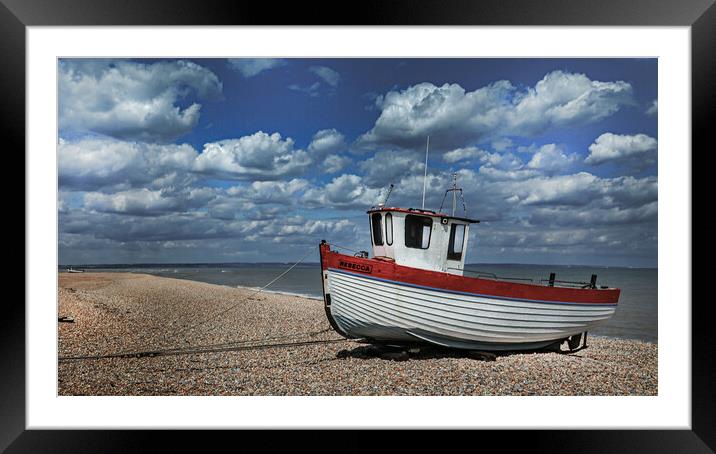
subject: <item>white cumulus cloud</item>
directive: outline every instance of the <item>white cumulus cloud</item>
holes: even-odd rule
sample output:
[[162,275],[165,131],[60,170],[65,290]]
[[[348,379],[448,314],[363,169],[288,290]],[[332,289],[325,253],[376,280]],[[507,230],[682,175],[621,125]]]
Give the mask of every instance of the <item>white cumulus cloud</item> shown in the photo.
[[337,155],[334,154],[326,156],[321,163],[321,168],[324,172],[328,174],[332,174],[336,173],[340,171],[349,165],[352,161],[351,159],[345,156]]
[[94,192],[85,193],[84,200],[85,208],[101,212],[133,215],[140,216],[153,216],[163,213],[185,211],[190,208],[205,205],[213,196],[212,191],[199,189],[185,190],[178,194],[167,194],[162,191],[143,188],[109,194]]
[[540,147],[538,151],[534,153],[531,159],[527,164],[527,168],[537,169],[549,172],[562,171],[572,166],[578,160],[578,156],[576,153],[566,154],[562,148],[555,144],[547,144]]
[[58,165],[59,187],[66,188],[88,190],[121,190],[140,186],[155,187],[163,187],[176,184],[187,185],[194,179],[189,172],[198,153],[190,145],[150,144],[138,142],[123,141],[107,138],[87,138],[76,141],[61,140],[58,146]]
[[95,132],[123,139],[150,141],[170,141],[190,131],[199,121],[201,105],[193,101],[185,107],[180,107],[180,101],[186,101],[192,93],[202,99],[217,99],[222,93],[222,84],[213,72],[192,62],[182,60],[149,64],[137,63],[128,61],[71,59],[59,61],[59,126],[62,131]]
[[308,151],[318,156],[322,156],[340,151],[346,147],[345,136],[335,129],[325,129],[317,131],[314,135],[311,142],[308,147]]
[[320,206],[338,208],[359,208],[374,206],[378,201],[379,189],[373,189],[364,184],[360,176],[349,174],[345,174],[338,177],[334,178],[322,188],[313,188],[307,191],[304,196],[303,201],[310,206]]
[[443,160],[448,163],[454,163],[459,161],[468,160],[484,160],[490,154],[484,150],[480,149],[476,147],[466,147],[464,148],[459,148],[448,152],[442,155]]
[[589,148],[590,153],[585,160],[585,164],[598,165],[610,161],[624,161],[633,158],[638,158],[644,163],[654,161],[657,148],[657,140],[645,134],[627,135],[621,135],[610,133],[604,133],[598,137],[595,141]]
[[279,133],[268,134],[260,131],[252,135],[205,144],[203,151],[195,161],[194,170],[203,174],[220,178],[244,180],[254,179],[265,180],[273,180],[289,176],[297,175],[305,172],[312,163],[310,156],[306,151],[294,148],[294,141],[290,138],[283,139]]
[[586,75],[555,71],[548,74],[533,87],[519,89],[507,80],[499,81],[467,93],[459,84],[445,84],[439,87],[429,83],[421,83],[400,91],[391,91],[375,101],[381,112],[372,129],[358,139],[357,144],[364,147],[373,148],[379,145],[391,145],[403,148],[414,148],[424,143],[427,136],[431,138],[431,145],[443,150],[459,147],[485,139],[498,140],[500,136],[536,136],[549,129],[595,122],[615,113],[624,105],[633,104],[631,84],[622,81],[604,82],[591,80]]
[[532,88],[528,88],[526,92],[517,94],[513,101],[513,108],[508,111],[509,129],[519,134],[530,135],[538,134],[551,127],[558,127],[595,122],[616,113],[622,105],[633,103],[631,85],[625,81],[604,82],[591,80],[585,75],[555,71],[548,74]]
[[310,184],[304,179],[295,178],[287,181],[255,181],[247,186],[236,186],[232,187],[227,190],[227,196],[235,199],[237,198],[257,204],[275,204],[290,205],[295,199],[295,195],[309,188]]

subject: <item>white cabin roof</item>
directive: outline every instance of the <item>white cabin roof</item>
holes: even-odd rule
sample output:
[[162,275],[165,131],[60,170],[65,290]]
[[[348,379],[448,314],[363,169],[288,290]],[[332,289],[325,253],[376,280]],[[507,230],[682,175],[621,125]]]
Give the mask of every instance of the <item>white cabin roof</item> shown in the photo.
[[375,212],[398,212],[410,214],[429,216],[433,217],[453,219],[470,223],[479,223],[479,220],[462,217],[453,216],[443,213],[430,210],[412,208],[388,207],[375,207],[367,211],[368,215]]

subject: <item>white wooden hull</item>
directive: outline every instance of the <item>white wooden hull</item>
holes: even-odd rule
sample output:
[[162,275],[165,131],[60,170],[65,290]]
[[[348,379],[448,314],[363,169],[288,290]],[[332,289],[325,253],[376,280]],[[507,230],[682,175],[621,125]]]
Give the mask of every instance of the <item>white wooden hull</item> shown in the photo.
[[412,285],[329,268],[324,290],[330,297],[329,311],[339,328],[351,337],[390,342],[408,342],[425,341],[449,347],[498,350],[539,348],[573,335],[588,331],[611,317],[617,305],[543,302],[460,293]]

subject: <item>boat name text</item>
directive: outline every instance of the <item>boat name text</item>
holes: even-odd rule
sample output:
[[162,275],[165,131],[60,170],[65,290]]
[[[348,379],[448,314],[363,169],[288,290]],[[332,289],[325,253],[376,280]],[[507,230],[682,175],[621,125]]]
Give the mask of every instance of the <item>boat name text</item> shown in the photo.
[[372,273],[372,265],[362,264],[345,261],[341,260],[339,263],[339,267],[342,268],[353,270],[369,274]]

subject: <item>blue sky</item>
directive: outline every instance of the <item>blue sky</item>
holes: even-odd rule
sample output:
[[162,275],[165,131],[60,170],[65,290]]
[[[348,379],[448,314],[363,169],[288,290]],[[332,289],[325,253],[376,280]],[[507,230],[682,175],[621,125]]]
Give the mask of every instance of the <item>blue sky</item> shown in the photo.
[[389,184],[396,184],[390,205],[419,206],[421,196],[425,139],[431,135],[427,207],[437,209],[453,172],[458,172],[470,215],[484,221],[472,230],[467,262],[488,262],[657,266],[657,59],[257,59],[94,60],[66,59],[59,62],[59,251],[61,264],[168,262],[290,262],[323,239],[358,249],[369,249],[366,209],[377,202]]

